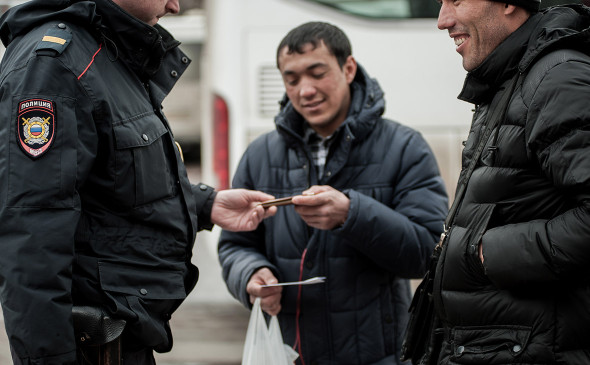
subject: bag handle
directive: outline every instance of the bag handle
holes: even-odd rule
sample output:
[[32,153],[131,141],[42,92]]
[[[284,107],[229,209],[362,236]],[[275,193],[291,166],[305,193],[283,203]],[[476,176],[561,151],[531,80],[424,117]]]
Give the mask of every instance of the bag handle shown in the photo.
[[480,139],[477,147],[463,178],[459,183],[459,187],[452,205],[445,220],[443,232],[438,246],[441,246],[455,217],[458,207],[463,199],[468,183],[478,161],[491,134],[495,128],[499,126],[501,120],[504,120],[509,101],[519,81],[523,78],[523,74],[519,72],[514,76],[510,85],[505,90],[497,105],[486,119],[486,127]]

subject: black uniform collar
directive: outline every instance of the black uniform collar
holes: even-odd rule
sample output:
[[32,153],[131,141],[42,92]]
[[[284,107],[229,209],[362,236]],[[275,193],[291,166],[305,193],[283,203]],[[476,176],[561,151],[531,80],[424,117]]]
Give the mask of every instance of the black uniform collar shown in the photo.
[[165,29],[158,25],[152,27],[126,12],[111,0],[94,0],[98,12],[101,16],[101,23],[99,31],[107,48],[115,57],[119,57],[133,69],[136,73],[150,77],[154,75],[159,69],[163,59],[167,52],[180,44]]

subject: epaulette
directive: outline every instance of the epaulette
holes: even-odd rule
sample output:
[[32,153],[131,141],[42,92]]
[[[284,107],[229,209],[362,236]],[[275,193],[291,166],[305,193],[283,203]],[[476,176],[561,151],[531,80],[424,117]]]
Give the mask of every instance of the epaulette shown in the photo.
[[58,55],[62,53],[67,47],[70,43],[72,39],[72,33],[68,30],[66,24],[60,23],[55,26],[48,29],[43,37],[34,50],[38,53],[45,53],[42,51],[48,51],[54,55]]

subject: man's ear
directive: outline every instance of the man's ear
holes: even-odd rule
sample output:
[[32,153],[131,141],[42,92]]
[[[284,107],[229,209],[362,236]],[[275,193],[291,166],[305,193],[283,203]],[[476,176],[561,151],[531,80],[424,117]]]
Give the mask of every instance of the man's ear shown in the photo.
[[355,77],[357,70],[357,65],[356,61],[352,55],[348,56],[342,68],[345,74],[346,79],[348,84],[351,84]]
[[507,15],[515,13],[516,7],[517,6],[506,3],[505,6],[504,14]]

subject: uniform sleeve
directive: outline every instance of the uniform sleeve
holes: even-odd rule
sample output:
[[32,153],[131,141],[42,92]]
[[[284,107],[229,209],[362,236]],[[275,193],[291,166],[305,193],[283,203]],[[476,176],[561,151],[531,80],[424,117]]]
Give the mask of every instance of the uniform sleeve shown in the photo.
[[567,280],[586,280],[590,272],[590,191],[590,109],[587,104],[590,99],[590,65],[582,62],[569,61],[552,68],[542,80],[531,102],[527,118],[527,142],[531,156],[537,160],[543,173],[562,195],[563,200],[571,202],[571,209],[562,212],[551,219],[542,219],[497,227],[485,233],[482,241],[486,273],[491,281],[499,287],[504,288],[528,285],[556,285]]
[[[6,329],[11,345],[23,363],[48,364],[74,364],[76,349],[71,317],[72,303],[71,291],[72,281],[72,264],[74,252],[74,236],[81,210],[80,200],[77,192],[84,172],[91,164],[91,156],[96,149],[91,115],[84,115],[81,99],[75,99],[82,92],[71,73],[56,58],[39,56],[30,60],[25,68],[17,69],[4,78],[0,87],[0,251],[0,292]],[[81,120],[89,123],[82,130]]]
[[[246,289],[247,283],[256,270],[263,267],[267,267],[273,271],[275,276],[279,277],[277,268],[266,258],[264,244],[265,231],[264,224],[260,224],[255,231],[247,232],[232,232],[224,230],[221,233],[218,246],[218,250],[219,258],[222,269],[223,278],[231,295],[247,307],[251,306]],[[248,174],[248,163],[249,151],[247,150],[241,160],[233,179],[232,188],[239,188],[254,189],[253,184]]]
[[197,216],[198,220],[198,230],[204,230],[202,229],[211,230],[214,225],[211,221],[211,215],[212,209],[216,194],[213,187],[207,185],[200,182],[199,184],[191,186],[196,203]]
[[334,231],[344,243],[351,245],[368,257],[380,267],[404,278],[418,278],[423,276],[434,247],[439,239],[448,207],[447,194],[434,155],[424,139],[417,133],[413,132],[403,141],[392,141],[392,143],[405,143],[401,154],[396,162],[400,164],[399,177],[394,187],[393,200],[389,206],[355,190],[345,191],[350,199],[350,210],[344,225]]

